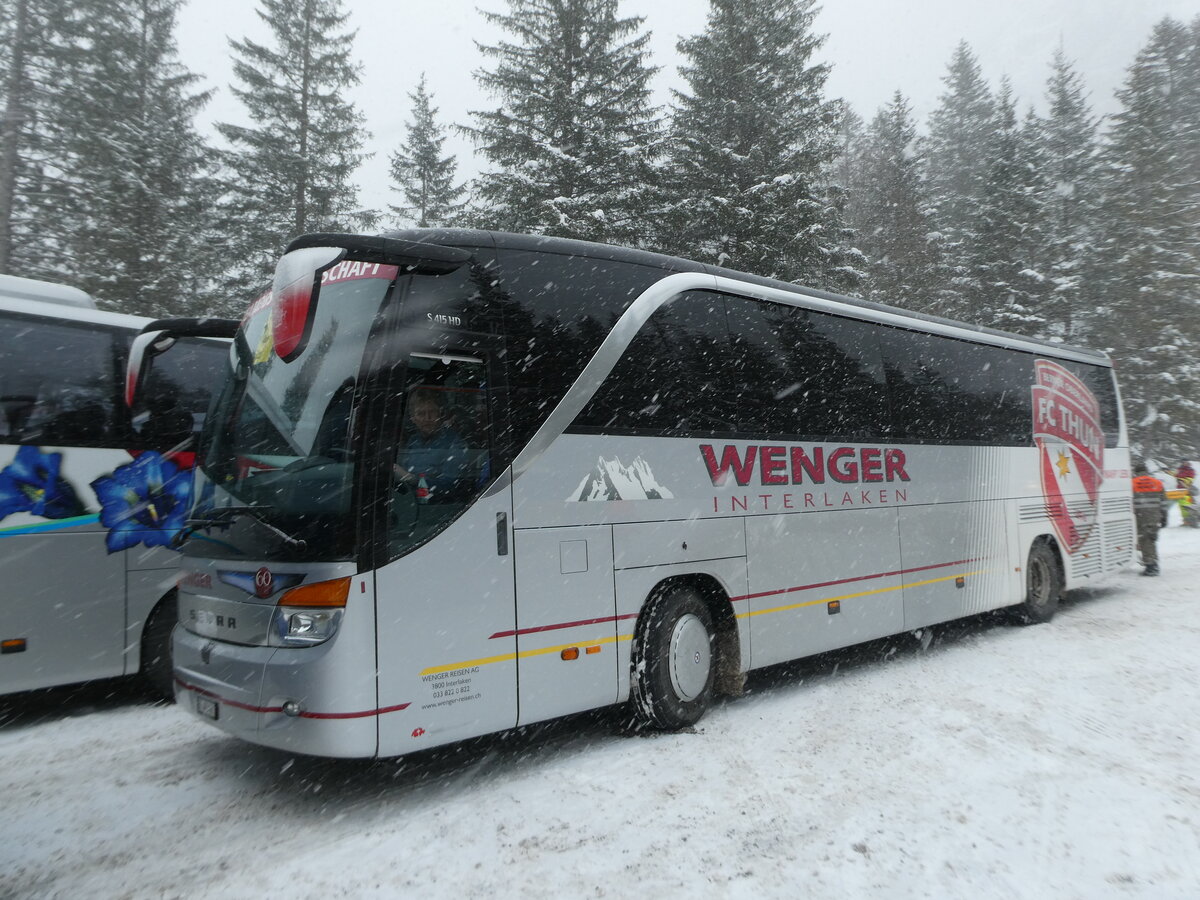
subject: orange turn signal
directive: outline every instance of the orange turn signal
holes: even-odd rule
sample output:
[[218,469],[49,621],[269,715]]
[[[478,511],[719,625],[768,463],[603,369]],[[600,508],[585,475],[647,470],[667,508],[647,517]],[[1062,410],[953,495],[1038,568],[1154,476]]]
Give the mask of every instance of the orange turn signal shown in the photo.
[[562,650],[560,654],[561,659],[565,661],[570,661],[578,659],[580,654],[578,646]]
[[348,576],[342,578],[305,585],[293,588],[283,593],[278,601],[276,606],[297,607],[322,607],[326,608],[345,607],[352,578]]
[[588,655],[592,655],[601,652],[602,647],[598,646],[590,646],[586,648],[585,653]]

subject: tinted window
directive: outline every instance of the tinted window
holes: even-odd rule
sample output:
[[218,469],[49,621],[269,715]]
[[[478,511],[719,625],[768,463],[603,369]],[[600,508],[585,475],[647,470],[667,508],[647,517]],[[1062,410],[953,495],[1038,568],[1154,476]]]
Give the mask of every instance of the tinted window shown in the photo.
[[678,434],[735,432],[739,414],[739,397],[732,380],[734,371],[740,367],[725,322],[725,299],[717,294],[694,292],[674,298],[659,308],[642,327],[600,389],[577,418],[576,426],[607,431],[649,431],[666,434]]
[[662,269],[629,263],[524,251],[506,251],[502,254],[504,326],[506,337],[508,377],[512,395],[511,410],[514,447],[522,446],[556,405],[628,305],[648,287],[670,273]]
[[897,436],[914,441],[1001,444],[1026,444],[1031,440],[1031,393],[1034,357],[1029,354],[932,335],[887,328],[882,341]]
[[0,320],[0,438],[11,443],[94,446],[123,446],[126,434],[125,417],[117,402],[116,353],[115,341],[126,347],[126,338],[104,328],[13,317]]
[[138,407],[134,410],[133,425],[137,441],[149,449],[167,451],[199,432],[207,414],[213,393],[220,388],[229,370],[229,345],[225,342],[180,338],[167,352],[154,357],[144,385],[138,392]]
[[1119,438],[1120,418],[1113,370],[1107,367],[1057,360],[1056,361],[1081,379],[1097,399],[1100,410],[1101,427],[1105,434],[1106,446],[1111,448],[1117,446]]
[[733,389],[740,394],[739,431],[748,434],[794,436],[812,439],[865,439],[887,434],[889,425],[888,403],[882,363],[875,334],[876,327],[864,322],[779,304],[730,297],[728,304],[728,320],[736,356],[733,370]]

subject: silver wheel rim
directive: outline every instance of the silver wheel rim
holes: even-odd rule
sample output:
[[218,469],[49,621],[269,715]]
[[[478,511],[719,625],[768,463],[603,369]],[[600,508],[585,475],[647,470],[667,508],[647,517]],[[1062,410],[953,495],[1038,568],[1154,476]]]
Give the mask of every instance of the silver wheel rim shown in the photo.
[[708,632],[702,621],[694,614],[685,614],[676,622],[671,636],[669,666],[670,678],[676,694],[684,701],[692,701],[701,694],[708,682],[711,663],[711,651]]

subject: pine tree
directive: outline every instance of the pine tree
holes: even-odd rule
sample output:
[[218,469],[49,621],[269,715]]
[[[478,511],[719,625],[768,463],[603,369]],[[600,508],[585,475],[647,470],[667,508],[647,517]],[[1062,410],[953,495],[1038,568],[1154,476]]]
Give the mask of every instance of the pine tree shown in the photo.
[[1044,179],[1045,273],[1050,281],[1045,307],[1048,333],[1069,340],[1080,340],[1079,316],[1088,317],[1088,299],[1083,290],[1083,263],[1094,241],[1097,210],[1097,122],[1087,103],[1082,80],[1060,48],[1054,55],[1047,87],[1047,117],[1037,119],[1027,133]]
[[22,138],[26,130],[26,110],[30,93],[30,79],[26,57],[30,49],[29,0],[16,0],[14,8],[0,7],[0,69],[6,73],[5,83],[0,87],[0,99],[3,105],[3,119],[0,123],[0,274],[9,272],[12,247],[13,209]]
[[63,103],[72,127],[62,143],[70,188],[71,252],[79,286],[96,295],[107,308],[156,315],[206,312],[211,305],[215,258],[210,248],[212,236],[211,204],[215,201],[214,158],[195,129],[194,120],[212,92],[195,90],[199,80],[177,62],[174,38],[175,16],[183,0],[110,0],[78,21],[77,42],[88,49],[75,86]]
[[71,92],[80,55],[68,36],[78,14],[67,0],[18,0],[0,7],[0,165],[0,272],[58,280],[73,280],[74,268],[66,257],[63,206],[69,195],[62,172],[63,153],[61,138],[70,131],[63,119],[62,102]]
[[484,12],[486,18],[516,39],[478,48],[496,67],[474,72],[478,84],[502,103],[495,111],[472,111],[476,125],[467,129],[491,167],[478,178],[475,189],[480,223],[488,226],[612,243],[643,243],[653,209],[654,161],[660,153],[660,115],[651,102],[650,80],[655,70],[647,64],[648,33],[639,34],[644,19],[618,16],[618,0],[507,0],[508,13]]
[[927,159],[928,195],[938,228],[948,287],[938,312],[957,318],[969,318],[974,314],[970,299],[979,292],[978,273],[974,271],[971,249],[977,240],[980,226],[978,214],[984,196],[989,164],[989,143],[993,121],[993,100],[974,54],[965,42],[958,45],[943,79],[946,88],[930,118],[929,135],[921,148]]
[[197,78],[184,70],[176,60],[173,33],[175,14],[182,0],[107,0],[103,3],[66,3],[55,0],[22,0],[15,12],[13,36],[24,31],[29,39],[22,65],[10,68],[8,108],[16,110],[15,143],[5,142],[6,159],[14,160],[11,205],[6,205],[12,238],[10,269],[23,275],[67,281],[93,293],[106,308],[154,314],[205,309],[211,261],[206,223],[213,196],[209,186],[211,159],[192,122],[209,95],[195,89]]
[[898,90],[890,103],[876,114],[862,142],[858,175],[853,189],[850,222],[857,235],[858,247],[867,255],[869,276],[867,297],[878,302],[891,303],[922,312],[938,308],[940,299],[937,246],[933,238],[935,231],[925,200],[921,172],[922,160],[916,149],[916,128],[908,101]]
[[402,193],[407,205],[390,207],[396,215],[416,222],[418,227],[444,226],[462,205],[457,202],[466,188],[454,184],[457,165],[454,156],[442,156],[446,130],[436,119],[437,111],[426,88],[426,80],[423,73],[415,92],[408,94],[413,103],[412,119],[407,126],[407,138],[399,150],[391,155],[391,174],[396,189]]
[[235,55],[233,93],[244,105],[252,125],[218,124],[219,130],[233,147],[224,157],[228,173],[223,211],[230,264],[225,291],[237,309],[268,282],[276,259],[288,241],[305,232],[350,230],[371,225],[374,216],[358,208],[357,189],[349,179],[362,159],[363,118],[342,94],[359,80],[359,69],[351,60],[354,32],[343,31],[348,17],[340,0],[261,0],[257,14],[269,27],[274,41],[270,47],[248,39],[230,42]]
[[1200,340],[1195,327],[1200,311],[1196,285],[1200,283],[1200,200],[1197,195],[1197,147],[1200,137],[1200,19],[1190,29],[1169,18],[1156,25],[1117,95],[1123,106],[1114,118],[1103,160],[1101,218],[1104,227],[1088,272],[1099,301],[1092,342],[1111,349],[1116,361],[1133,443],[1145,453],[1167,458],[1194,455],[1200,427]]
[[823,97],[830,66],[812,61],[824,38],[814,33],[815,0],[712,0],[705,32],[680,41],[677,47],[687,62],[680,70],[689,87],[676,95],[668,181],[673,195],[669,249],[706,261],[760,274],[845,291],[852,290],[862,278],[862,256],[849,249],[850,234],[843,224],[839,192],[830,190],[832,168],[838,155],[838,128],[843,104]]
[[966,316],[973,322],[1033,336],[1043,336],[1046,326],[1044,299],[1050,281],[1042,274],[1045,234],[1041,204],[1046,193],[1026,130],[1018,126],[1011,84],[1005,78],[995,100],[991,133],[988,142],[988,162],[978,216],[977,235],[965,255],[972,275]]

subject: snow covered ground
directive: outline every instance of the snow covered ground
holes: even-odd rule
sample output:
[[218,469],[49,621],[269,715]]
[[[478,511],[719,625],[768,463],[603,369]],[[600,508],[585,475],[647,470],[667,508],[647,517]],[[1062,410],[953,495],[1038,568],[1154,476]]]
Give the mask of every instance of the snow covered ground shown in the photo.
[[927,649],[908,636],[753,675],[746,696],[718,704],[693,732],[630,738],[611,715],[581,717],[416,758],[376,763],[312,760],[241,744],[167,706],[147,705],[126,689],[90,688],[0,704],[0,897],[566,897],[1198,898],[1200,885],[1200,532],[1173,527],[1161,533],[1164,576],[1150,580],[1130,571],[1068,598],[1053,624],[1020,629],[986,617],[941,628]]

